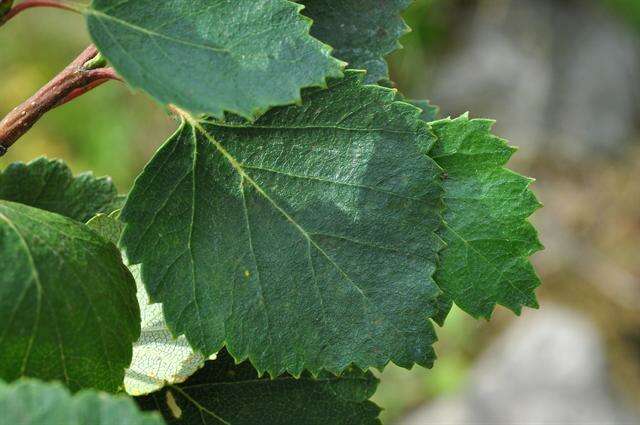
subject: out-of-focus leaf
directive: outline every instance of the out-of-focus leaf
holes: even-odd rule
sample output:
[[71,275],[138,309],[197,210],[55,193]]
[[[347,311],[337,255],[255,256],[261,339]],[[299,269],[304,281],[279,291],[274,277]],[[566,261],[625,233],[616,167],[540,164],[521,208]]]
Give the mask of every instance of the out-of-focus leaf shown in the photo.
[[73,395],[59,383],[46,383],[29,379],[18,381],[10,385],[0,381],[0,423],[10,425],[114,425],[118,424],[127,425],[162,425],[165,421],[156,413],[141,412],[131,398],[120,396],[115,396],[91,390],[85,390]]

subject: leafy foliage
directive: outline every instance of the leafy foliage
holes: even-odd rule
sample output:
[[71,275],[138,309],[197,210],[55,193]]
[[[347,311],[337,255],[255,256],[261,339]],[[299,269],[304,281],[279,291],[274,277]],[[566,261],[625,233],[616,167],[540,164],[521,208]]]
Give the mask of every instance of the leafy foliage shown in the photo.
[[138,337],[140,331],[138,306],[135,297],[133,278],[121,261],[120,254],[116,248],[83,225],[62,216],[30,207],[0,200],[0,251],[2,259],[0,263],[0,379],[13,380],[21,376],[29,376],[47,380],[57,379],[63,381],[73,390],[88,387],[114,391],[121,385],[125,369],[131,358],[131,345]]
[[223,351],[217,360],[207,362],[206,366],[185,383],[171,386],[159,392],[137,399],[140,406],[147,410],[159,409],[169,424],[215,424],[246,425],[263,423],[276,424],[313,424],[357,425],[380,424],[377,418],[380,409],[368,400],[375,391],[377,380],[370,372],[349,371],[345,376],[339,377],[324,373],[317,380],[305,373],[299,380],[287,375],[274,379],[260,378],[249,362],[236,365],[232,357]]
[[[152,304],[141,280],[139,265],[129,266],[136,283],[137,290],[136,295],[140,307],[141,317],[141,332],[140,337],[134,344],[131,364],[126,371],[124,381],[124,386],[127,393],[136,396],[148,394],[161,388],[168,384],[182,382],[204,365],[205,357],[191,348],[183,335],[175,339],[165,324],[161,304]],[[110,216],[100,215],[93,218],[87,225],[95,230],[104,237],[115,243],[119,241],[124,225],[117,218],[118,211]]]
[[123,223],[118,220],[120,210],[118,210],[109,215],[98,214],[85,224],[105,239],[111,242],[117,246],[124,227]]
[[[25,376],[63,381],[72,392],[88,387],[110,391],[127,390],[145,410],[159,410],[169,423],[378,424],[379,407],[368,401],[378,384],[369,367],[383,368],[390,360],[403,367],[433,365],[435,333],[431,321],[443,324],[453,302],[474,316],[490,317],[496,303],[520,313],[522,306],[537,307],[534,291],[540,282],[527,258],[542,247],[527,219],[539,206],[526,178],[504,168],[514,150],[491,133],[492,121],[463,118],[436,120],[438,108],[425,101],[409,100],[392,88],[384,56],[400,46],[398,40],[408,29],[400,14],[411,0],[224,0],[93,0],[89,6],[69,6],[85,12],[91,36],[103,55],[84,61],[96,52],[90,47],[67,71],[99,78],[63,97],[56,80],[38,94],[51,95],[56,106],[117,73],[134,88],[141,88],[182,118],[180,126],[146,166],[124,204],[110,180],[85,174],[74,177],[64,163],[40,158],[28,164],[11,164],[0,176],[0,378],[11,381]],[[21,379],[10,386],[0,382],[0,410],[10,423],[161,423],[161,417],[141,414],[130,400],[84,391],[74,396],[59,386]],[[16,109],[11,120],[21,130],[38,119],[25,114],[44,111],[34,99],[28,108]],[[0,16],[13,3],[0,0]]]
[[0,409],[3,424],[37,425],[59,424],[74,425],[107,425],[116,424],[139,425],[160,425],[164,423],[156,413],[144,413],[139,411],[133,401],[126,397],[108,395],[90,390],[84,390],[72,396],[66,388],[58,383],[44,383],[33,380],[21,380],[10,385],[0,381]]
[[142,277],[153,300],[162,302],[169,327],[176,334],[184,333],[194,346],[205,353],[217,352],[225,343],[236,359],[250,358],[259,371],[268,370],[274,377],[285,371],[298,375],[303,369],[340,371],[351,364],[382,367],[390,360],[404,366],[432,364],[434,334],[428,322],[438,290],[431,278],[442,243],[435,233],[441,224],[440,169],[418,147],[428,148],[433,140],[425,122],[416,119],[420,111],[407,103],[395,102],[393,90],[361,85],[362,74],[350,72],[345,79],[331,82],[328,90],[307,90],[303,105],[274,109],[252,124],[238,119],[184,123],[176,134],[165,144],[137,180],[121,216],[127,225],[121,241],[132,263],[142,263]]
[[538,307],[534,291],[540,282],[527,257],[542,248],[532,225],[525,219],[541,206],[529,188],[532,180],[503,168],[515,150],[500,139],[491,134],[492,121],[479,119],[471,120],[466,115],[454,120],[448,119],[434,122],[430,125],[438,138],[430,154],[446,172],[444,201],[446,206],[444,218],[445,226],[442,235],[448,246],[441,254],[441,263],[436,274],[436,282],[456,304],[473,316],[490,317],[495,304],[501,304],[519,314],[523,306]]
[[439,107],[431,104],[428,100],[408,100],[408,102],[422,110],[422,115],[421,113],[420,119],[425,120],[423,121],[430,122],[436,120],[439,114]]
[[330,56],[330,48],[309,36],[310,21],[298,13],[302,7],[285,0],[244,0],[224,1],[196,0],[128,0],[116,2],[109,0],[94,0],[87,12],[89,31],[97,46],[129,84],[146,91],[162,103],[171,103],[195,113],[207,113],[221,118],[225,110],[249,118],[254,118],[272,106],[294,103],[300,100],[300,87],[324,86],[326,77],[341,76],[341,63]]
[[75,178],[66,164],[59,160],[49,160],[45,158],[39,158],[27,164],[21,163],[13,163],[0,173],[0,199],[19,203],[57,213],[79,221],[85,222],[98,213],[109,213],[120,208],[123,200],[118,196],[117,191],[109,177],[96,178],[90,173],[82,173]]
[[305,7],[303,13],[313,19],[314,23],[311,29],[311,35],[325,42],[334,48],[334,56],[347,62],[349,68],[367,70],[366,82],[375,83],[388,77],[388,66],[383,57],[401,47],[397,40],[410,29],[401,18],[400,13],[409,6],[412,0],[299,0]]

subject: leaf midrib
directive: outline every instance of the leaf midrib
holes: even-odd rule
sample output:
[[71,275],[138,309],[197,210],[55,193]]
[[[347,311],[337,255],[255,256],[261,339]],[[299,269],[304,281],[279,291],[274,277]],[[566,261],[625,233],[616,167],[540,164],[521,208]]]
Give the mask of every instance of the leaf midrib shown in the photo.
[[267,172],[280,175],[291,178],[301,179],[315,181],[328,184],[344,186],[367,190],[384,194],[402,199],[417,201],[422,201],[423,199],[407,196],[387,190],[375,187],[359,184],[326,179],[319,177],[294,174],[280,170],[246,164],[240,164],[243,169],[249,169]]
[[202,125],[191,117],[191,124],[202,133],[205,137],[231,165],[241,177],[247,180],[258,192],[262,196],[280,213],[309,241],[313,244],[316,249],[325,256],[343,276],[353,283],[357,290],[361,293],[363,297],[368,298],[361,289],[355,283],[311,237],[309,233],[287,212],[268,195],[261,186],[257,184],[253,178],[247,174],[240,163],[212,136],[202,126]]
[[[233,425],[224,419],[214,412],[208,409],[193,398],[186,392],[182,390],[179,386],[172,385],[170,388],[174,389],[195,406],[199,410],[201,414],[204,412],[223,423],[225,425]],[[202,418],[204,424],[204,418]]]
[[247,379],[240,381],[218,382],[209,382],[200,384],[186,385],[180,385],[181,389],[185,390],[210,387],[255,384],[268,384],[291,381],[294,382],[303,382],[320,383],[325,382],[327,383],[338,382],[352,381],[356,382],[358,381],[367,382],[371,380],[365,377],[339,377],[339,376],[327,378],[319,378],[303,377],[297,378],[290,376],[282,376],[275,379],[267,378],[259,378]]
[[[185,117],[193,127],[200,131],[207,140],[214,145],[214,146],[223,157],[228,160],[231,165],[241,177],[245,179],[279,212],[300,232],[306,240],[315,247],[348,282],[350,282],[362,297],[370,306],[374,306],[375,312],[380,313],[378,309],[372,301],[357,284],[324,250],[299,223],[298,223],[279,205],[251,178],[245,171],[235,157],[228,152],[212,135],[208,133],[201,123],[192,116],[189,115]],[[385,319],[390,326],[400,337],[405,338],[405,333],[400,329],[384,314],[380,314],[381,318]]]
[[[103,321],[94,305],[90,296],[87,292],[82,279],[77,273],[74,267],[69,267],[69,271],[75,276],[83,295],[84,296],[93,315],[98,323],[98,328],[101,336],[100,340],[104,359],[110,370],[114,369],[109,352],[105,343],[105,331],[108,327],[103,325]],[[63,263],[65,262],[65,258],[53,247],[43,241],[43,244],[47,245],[52,253]],[[60,344],[60,348],[63,360],[64,362],[64,355],[62,352],[62,342],[55,314],[52,315],[54,321],[56,330]],[[52,228],[49,224],[35,218],[31,218],[32,220],[37,222],[44,226],[48,227],[53,231],[67,236],[67,235]],[[53,312],[53,309],[49,301],[47,301]],[[66,374],[66,366],[65,368],[65,376]]]
[[99,20],[101,18],[112,21],[118,24],[142,33],[153,39],[153,37],[161,38],[172,42],[200,49],[212,51],[216,53],[231,53],[227,48],[217,48],[203,44],[199,44],[186,40],[160,33],[140,26],[127,21],[91,8],[88,8],[85,13],[93,15]]

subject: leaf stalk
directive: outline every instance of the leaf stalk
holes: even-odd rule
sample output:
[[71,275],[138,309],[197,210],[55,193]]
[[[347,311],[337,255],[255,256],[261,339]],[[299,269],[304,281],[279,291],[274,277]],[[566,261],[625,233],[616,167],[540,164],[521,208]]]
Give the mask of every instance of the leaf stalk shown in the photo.
[[44,7],[53,8],[75,12],[80,13],[79,9],[67,3],[57,0],[26,0],[10,8],[0,19],[0,26],[1,26],[22,12],[31,8]]

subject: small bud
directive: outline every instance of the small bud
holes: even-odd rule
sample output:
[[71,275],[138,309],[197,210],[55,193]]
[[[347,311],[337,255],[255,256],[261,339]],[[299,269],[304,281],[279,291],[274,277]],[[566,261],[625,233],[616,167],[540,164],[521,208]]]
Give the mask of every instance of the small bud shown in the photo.
[[13,4],[14,0],[0,0],[0,19],[6,15],[13,6]]
[[83,66],[84,68],[88,70],[106,67],[107,63],[106,58],[103,57],[101,53],[98,53],[95,57],[86,62]]

